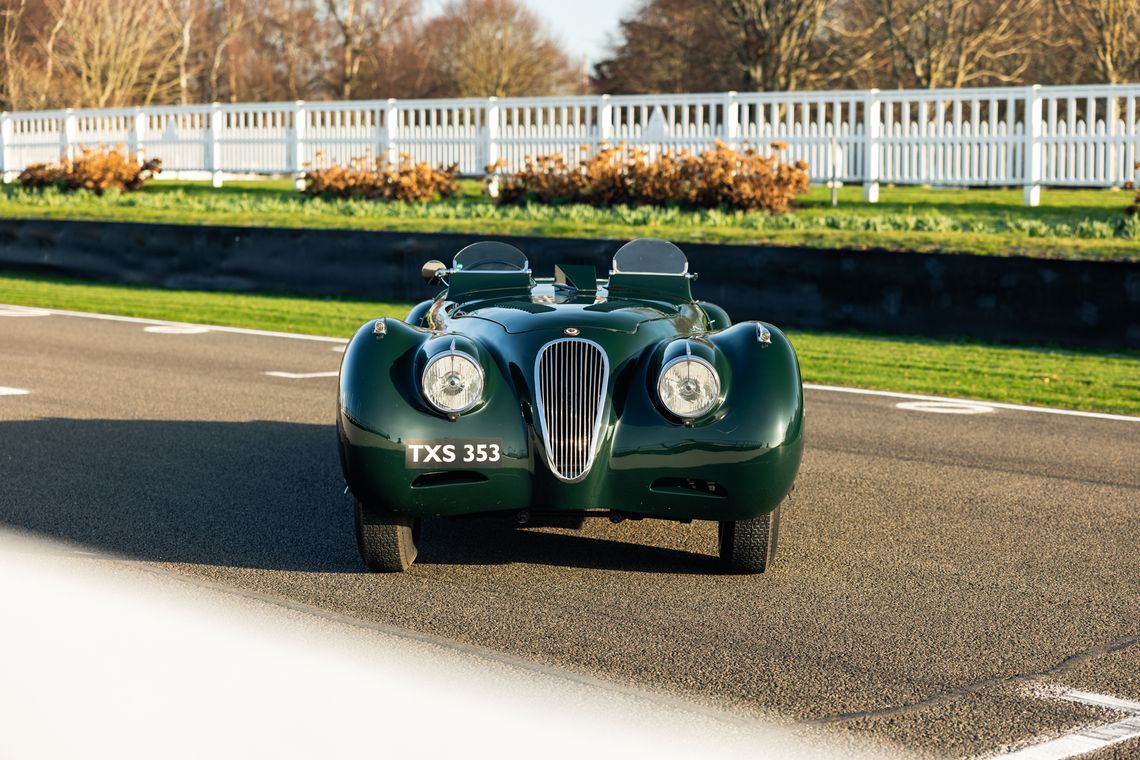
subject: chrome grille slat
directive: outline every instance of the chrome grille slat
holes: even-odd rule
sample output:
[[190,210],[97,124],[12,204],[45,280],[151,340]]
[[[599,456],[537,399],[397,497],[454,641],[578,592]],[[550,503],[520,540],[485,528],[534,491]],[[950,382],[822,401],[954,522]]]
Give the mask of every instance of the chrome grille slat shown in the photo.
[[555,477],[567,481],[575,481],[585,476],[592,465],[604,407],[604,395],[608,380],[608,360],[603,350],[594,342],[579,337],[554,340],[541,348],[536,359],[535,375],[540,427],[548,463]]

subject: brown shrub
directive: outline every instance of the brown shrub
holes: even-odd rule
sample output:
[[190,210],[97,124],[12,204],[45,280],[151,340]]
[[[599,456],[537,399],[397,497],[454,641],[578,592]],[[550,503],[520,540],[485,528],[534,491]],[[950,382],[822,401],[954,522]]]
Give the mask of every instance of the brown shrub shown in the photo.
[[63,163],[39,163],[29,165],[18,175],[17,180],[23,187],[33,189],[41,189],[52,186],[61,185],[65,170]]
[[[548,203],[573,201],[600,206],[621,204],[661,206],[675,204],[696,208],[730,207],[749,211],[762,209],[772,213],[785,213],[797,195],[807,191],[809,180],[806,163],[786,164],[774,153],[766,157],[750,146],[735,150],[717,141],[713,148],[696,155],[686,151],[665,151],[656,156],[641,148],[604,145],[576,165],[571,165],[559,154],[526,159],[523,168],[513,173],[505,172],[503,160],[487,167],[489,188],[495,182],[498,186],[497,203],[508,204],[534,201]],[[776,152],[787,148],[781,143],[772,143]]]
[[136,159],[125,156],[121,145],[109,150],[84,148],[79,156],[69,161],[65,159],[55,163],[41,163],[28,166],[17,178],[24,187],[38,189],[53,186],[66,191],[85,190],[101,195],[110,187],[126,192],[139,190],[161,170],[161,160],[151,159],[140,165]]
[[310,168],[303,177],[302,194],[313,196],[418,202],[436,200],[453,196],[457,190],[456,179],[458,172],[456,164],[437,170],[422,162],[413,164],[409,155],[401,153],[397,164],[392,165],[384,159],[354,158],[349,164],[322,168]]

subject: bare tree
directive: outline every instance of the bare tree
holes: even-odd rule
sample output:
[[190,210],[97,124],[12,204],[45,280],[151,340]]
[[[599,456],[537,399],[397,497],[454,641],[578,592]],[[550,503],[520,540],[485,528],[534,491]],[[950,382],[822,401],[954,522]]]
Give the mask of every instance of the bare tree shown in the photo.
[[1052,0],[1052,10],[1060,23],[1059,34],[1067,32],[1076,44],[1075,48],[1091,58],[1097,81],[1112,83],[1132,81],[1140,77],[1140,0]]
[[1029,57],[1037,42],[1023,31],[1032,14],[1040,8],[1039,0],[876,0],[882,19],[882,24],[895,78],[899,85],[926,88],[961,87],[973,84],[1016,83],[1027,68]]
[[22,93],[22,85],[20,52],[22,45],[23,20],[27,5],[27,0],[5,0],[0,6],[0,60],[3,70],[0,74],[0,107],[7,109],[15,109],[19,107]]
[[36,108],[44,108],[62,103],[65,96],[55,86],[55,75],[58,64],[58,42],[66,20],[71,14],[72,0],[57,0],[57,2],[46,4],[40,9],[44,17],[42,23],[36,26],[38,30],[33,37],[33,45],[37,48],[34,58],[39,66],[29,66],[30,70],[39,74],[34,97],[30,99],[30,106]]
[[368,48],[367,53],[363,58],[357,83],[354,88],[354,98],[415,98],[440,91],[432,61],[436,43],[428,33],[424,19],[417,15],[407,17],[390,30],[386,38]]
[[[210,102],[217,102],[221,96],[221,81],[223,66],[227,59],[227,54],[246,25],[248,4],[243,0],[214,0],[206,13],[210,29],[208,37],[209,53],[206,78],[204,85],[205,99]],[[230,88],[230,100],[236,99],[236,93]]]
[[165,101],[177,90],[177,80],[169,74],[178,49],[172,42],[168,28],[161,23],[163,12],[155,0],[55,0],[51,4],[56,21],[47,39],[48,59],[56,64],[51,86],[58,88],[59,97],[67,104],[101,107],[146,104],[160,100]]
[[537,17],[516,0],[451,0],[440,16],[426,24],[425,33],[432,41],[432,60],[433,76],[438,96],[484,96],[543,95],[572,90],[577,79],[577,72],[555,39],[543,29]]
[[819,32],[813,46],[807,71],[812,85],[826,89],[861,89],[894,86],[889,45],[883,32],[883,19],[875,0],[833,0],[822,18]]
[[324,0],[266,0],[259,11],[263,16],[251,30],[260,33],[250,41],[252,48],[247,75],[254,74],[247,86],[255,99],[309,100],[327,96],[328,73],[332,63],[325,52],[329,49],[331,42],[326,24],[319,11]]
[[166,15],[166,21],[172,32],[175,44],[173,55],[176,62],[179,99],[180,104],[189,104],[192,84],[192,73],[190,69],[190,60],[194,38],[194,29],[200,21],[202,10],[197,0],[161,0],[162,7]]
[[368,50],[380,44],[390,31],[418,10],[418,0],[325,0],[328,12],[337,29],[340,45],[340,65],[339,69],[340,95],[343,99],[350,99],[357,87],[364,56]]
[[734,32],[736,58],[745,75],[750,88],[766,91],[782,91],[796,89],[807,67],[810,53],[823,15],[831,0],[721,0],[720,4],[730,29]]
[[735,63],[731,35],[727,31],[717,0],[642,0],[631,14],[620,21],[618,35],[611,43],[609,57],[596,64],[593,85],[596,91],[605,93],[702,92],[744,88],[746,84],[743,73]]

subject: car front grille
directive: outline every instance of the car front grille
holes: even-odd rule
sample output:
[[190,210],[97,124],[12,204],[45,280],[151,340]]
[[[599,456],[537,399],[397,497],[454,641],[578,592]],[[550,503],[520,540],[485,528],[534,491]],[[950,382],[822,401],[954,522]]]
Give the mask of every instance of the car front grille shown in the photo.
[[574,481],[586,476],[593,462],[597,437],[601,421],[608,378],[608,360],[604,351],[592,341],[578,338],[554,340],[541,348],[536,361],[535,374],[541,431],[549,466],[555,476],[565,481]]

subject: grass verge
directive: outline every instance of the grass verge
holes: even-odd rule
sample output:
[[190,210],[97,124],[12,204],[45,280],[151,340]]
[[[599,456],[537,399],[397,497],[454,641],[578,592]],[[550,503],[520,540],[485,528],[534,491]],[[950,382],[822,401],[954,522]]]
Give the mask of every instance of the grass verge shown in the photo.
[[811,188],[792,213],[777,216],[720,210],[688,211],[677,208],[595,208],[583,205],[498,207],[481,194],[479,182],[464,180],[458,197],[430,204],[304,198],[285,180],[234,182],[218,190],[201,183],[166,181],[152,183],[140,193],[103,195],[29,191],[10,185],[0,191],[0,218],[45,219],[430,232],[627,239],[654,235],[679,242],[770,244],[824,248],[878,248],[922,252],[944,251],[982,255],[1025,255],[1050,258],[1140,260],[1140,216],[1127,220],[1122,211],[1130,200],[1126,193],[1101,190],[1048,190],[1038,208],[1023,207],[1020,190],[886,187],[878,204],[862,203],[860,187],[841,188],[839,207],[830,207],[827,188]]
[[[809,382],[1127,414],[1140,414],[1140,352],[1103,353],[1000,346],[971,342],[789,331],[799,354],[804,380]],[[41,277],[0,275],[0,303],[94,312],[281,331],[348,337],[367,320],[380,316],[405,317],[409,304],[187,291],[173,291],[127,286],[95,284]]]
[[361,324],[376,317],[406,317],[409,308],[408,304],[309,298],[268,294],[246,294],[169,290],[132,286],[95,284],[79,281],[27,275],[0,275],[0,304],[31,306],[176,321],[328,336],[350,337]]

